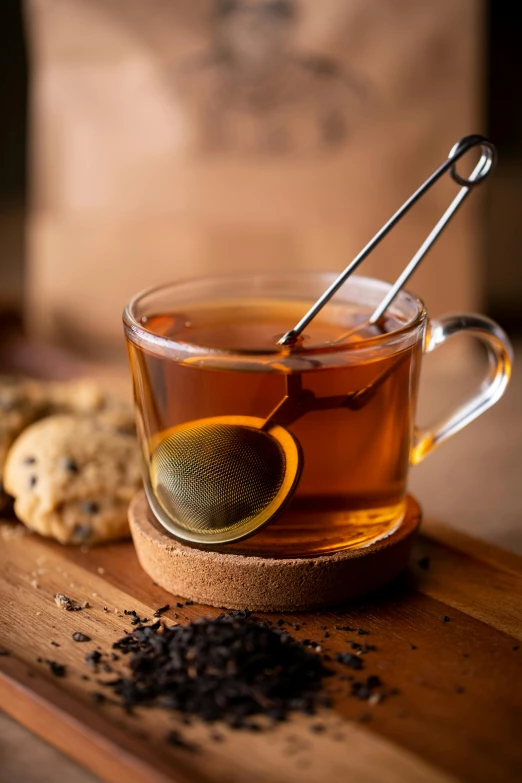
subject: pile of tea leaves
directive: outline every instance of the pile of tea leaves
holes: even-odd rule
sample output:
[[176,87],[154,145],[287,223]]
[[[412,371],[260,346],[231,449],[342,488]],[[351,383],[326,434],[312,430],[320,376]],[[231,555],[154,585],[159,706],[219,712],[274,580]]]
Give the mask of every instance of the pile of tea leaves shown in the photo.
[[256,728],[249,720],[252,716],[264,715],[275,721],[285,720],[292,710],[313,714],[319,706],[330,706],[330,700],[322,690],[323,679],[333,673],[325,666],[320,656],[292,638],[287,632],[266,622],[255,620],[247,610],[220,615],[215,618],[202,618],[184,625],[167,626],[160,620],[150,625],[139,625],[112,646],[129,657],[130,674],[105,683],[122,701],[125,706],[157,705],[199,717],[208,722],[224,719],[232,728]]

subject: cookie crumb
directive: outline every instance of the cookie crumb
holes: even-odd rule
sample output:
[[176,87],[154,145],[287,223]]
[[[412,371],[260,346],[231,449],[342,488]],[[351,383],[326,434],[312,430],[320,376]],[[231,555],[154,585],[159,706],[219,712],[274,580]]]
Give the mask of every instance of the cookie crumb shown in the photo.
[[13,523],[4,522],[0,527],[0,538],[5,542],[14,541],[26,536],[32,535],[33,532],[23,524],[17,522]]
[[71,599],[62,593],[55,593],[54,596],[54,600],[57,606],[66,610],[67,611],[81,611],[82,609],[89,608],[89,605],[87,601],[80,603]]

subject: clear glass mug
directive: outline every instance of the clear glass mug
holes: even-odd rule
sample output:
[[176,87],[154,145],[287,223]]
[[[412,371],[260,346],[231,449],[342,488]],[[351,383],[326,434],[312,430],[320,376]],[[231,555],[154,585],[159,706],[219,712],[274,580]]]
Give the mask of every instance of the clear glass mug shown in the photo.
[[[247,539],[212,548],[233,552],[276,557],[292,557],[328,553],[367,545],[395,531],[404,513],[408,471],[435,448],[494,404],[502,396],[510,377],[512,349],[503,329],[483,315],[453,314],[429,321],[422,300],[402,291],[387,312],[381,327],[351,329],[365,321],[390,288],[387,283],[354,275],[309,326],[301,344],[293,351],[277,347],[277,341],[303,314],[336,277],[328,273],[283,273],[193,280],[162,286],[137,295],[124,310],[124,324],[133,383],[145,487],[154,514],[165,529],[184,539],[174,505],[158,494],[152,470],[155,453],[171,432],[188,422],[224,416],[251,416],[265,419],[284,396],[288,376],[299,375],[302,387],[313,393],[318,405],[287,426],[302,450],[303,468],[296,490],[284,511]],[[490,359],[487,378],[469,399],[437,425],[425,430],[414,426],[421,358],[463,330],[481,340]]]

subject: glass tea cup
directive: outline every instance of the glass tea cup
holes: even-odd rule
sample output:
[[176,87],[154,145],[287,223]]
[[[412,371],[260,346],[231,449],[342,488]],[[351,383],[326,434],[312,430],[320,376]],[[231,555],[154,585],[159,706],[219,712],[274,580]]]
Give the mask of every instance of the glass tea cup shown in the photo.
[[[335,279],[335,275],[320,273],[284,273],[191,280],[158,287],[135,296],[123,313],[133,384],[146,494],[157,521],[168,531],[186,543],[224,551],[273,557],[309,556],[366,546],[393,532],[405,515],[408,468],[499,400],[510,378],[511,345],[500,327],[485,316],[456,314],[429,321],[422,300],[402,291],[377,326],[366,325],[367,319],[390,288],[387,283],[359,276],[351,277],[333,299],[310,324],[298,345],[289,349],[276,343]],[[200,439],[195,453],[184,436],[201,423],[227,421],[264,422],[289,395],[290,384],[297,385],[309,404],[294,406],[293,415],[279,428],[295,451],[298,469],[277,514],[266,514],[263,525],[247,531],[247,535],[223,534],[237,510],[256,489],[271,455],[255,454],[253,474],[221,472],[219,446]],[[414,421],[422,356],[463,330],[483,341],[489,357],[488,377],[470,399],[431,429],[416,429]],[[176,463],[177,481],[168,478]]]

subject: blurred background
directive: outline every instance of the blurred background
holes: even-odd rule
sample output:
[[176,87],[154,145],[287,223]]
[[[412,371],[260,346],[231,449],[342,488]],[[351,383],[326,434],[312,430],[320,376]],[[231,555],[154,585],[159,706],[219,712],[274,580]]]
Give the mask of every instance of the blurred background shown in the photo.
[[[3,121],[0,151],[0,299],[3,310],[21,313],[28,333],[97,359],[112,360],[122,355],[119,315],[128,297],[141,288],[177,277],[246,268],[294,267],[340,270],[408,194],[443,160],[455,140],[470,132],[486,132],[498,146],[501,159],[494,179],[471,199],[410,285],[426,299],[432,314],[449,309],[478,308],[495,316],[513,335],[522,329],[522,265],[517,261],[522,227],[517,212],[521,194],[522,106],[515,89],[522,67],[519,39],[521,10],[515,5],[471,0],[383,0],[323,0],[198,0],[189,4],[176,0],[27,0],[2,3],[0,97]],[[455,191],[449,180],[429,196],[367,263],[364,272],[391,280],[426,234]]]
[[[432,315],[451,310],[481,310],[500,321],[519,349],[522,326],[522,265],[519,260],[522,232],[522,107],[518,86],[522,71],[520,5],[482,0],[197,0],[4,0],[0,13],[0,101],[2,124],[0,151],[0,368],[50,376],[90,372],[126,372],[120,315],[125,302],[139,289],[172,279],[237,270],[283,268],[341,270],[408,195],[442,162],[455,142],[468,133],[485,132],[499,148],[499,165],[494,175],[469,200],[409,284],[425,300]],[[430,515],[522,551],[519,477],[522,452],[522,376],[516,365],[512,386],[500,404],[412,472],[412,486]],[[484,369],[465,337],[426,360],[419,418],[426,422],[468,392]],[[365,263],[364,273],[392,281],[428,233],[457,190],[449,178],[441,181]]]

